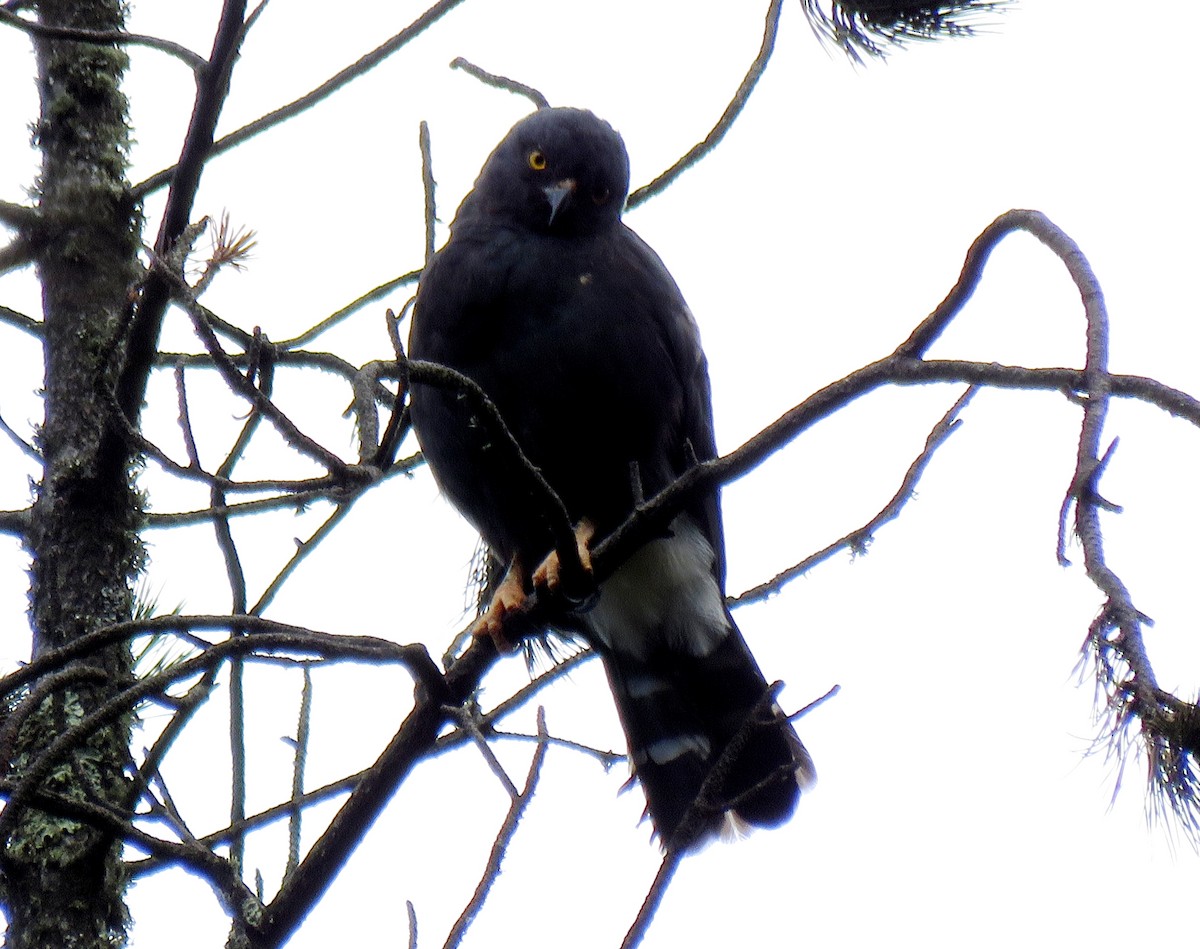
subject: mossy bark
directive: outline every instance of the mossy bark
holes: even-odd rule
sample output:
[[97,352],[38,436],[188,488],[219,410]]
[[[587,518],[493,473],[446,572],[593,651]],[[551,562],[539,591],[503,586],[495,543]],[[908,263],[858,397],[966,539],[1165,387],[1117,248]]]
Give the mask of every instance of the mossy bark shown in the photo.
[[[45,415],[38,443],[45,462],[25,543],[32,558],[30,599],[35,656],[60,647],[95,629],[131,618],[131,581],[141,566],[140,501],[134,482],[135,459],[113,393],[121,365],[133,289],[137,280],[141,214],[128,198],[126,161],[130,132],[121,81],[128,62],[124,51],[112,46],[41,40],[37,41],[41,110],[34,137],[44,159],[38,187],[39,275],[43,290]],[[0,845],[0,875],[9,923],[7,945],[13,949],[86,949],[124,945],[127,925],[120,842],[87,825],[29,808],[18,814],[12,833]],[[112,696],[132,673],[127,644],[77,660],[103,673],[99,680],[78,680],[48,696],[23,725],[11,765],[16,780],[52,740]],[[50,771],[45,786],[59,793],[120,808],[127,806],[130,714],[82,738]],[[37,7],[42,23],[97,30],[122,28],[126,11],[120,0],[39,0]]]

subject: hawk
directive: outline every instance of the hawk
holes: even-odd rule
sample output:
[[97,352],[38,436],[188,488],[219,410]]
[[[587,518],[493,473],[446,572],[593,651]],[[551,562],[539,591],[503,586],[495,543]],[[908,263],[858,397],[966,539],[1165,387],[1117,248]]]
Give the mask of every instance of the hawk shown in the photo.
[[[629,161],[623,141],[611,126],[586,110],[558,108],[537,111],[516,124],[490,155],[453,220],[449,240],[427,265],[418,289],[410,340],[410,357],[446,365],[474,381],[491,400],[523,453],[567,506],[585,562],[589,540],[603,538],[625,520],[639,501],[666,488],[693,464],[716,456],[708,372],[696,324],[673,279],[655,252],[620,220],[629,187]],[[649,541],[600,585],[595,596],[555,624],[559,630],[582,638],[601,656],[628,742],[631,765],[646,794],[648,812],[665,849],[687,848],[710,836],[727,820],[769,827],[787,820],[815,773],[810,757],[785,716],[767,695],[768,685],[724,603],[724,536],[716,491],[694,498],[662,536]],[[441,489],[509,569],[475,632],[500,637],[506,614],[518,610],[530,589],[558,582],[550,528],[531,500],[528,473],[517,470],[516,453],[502,450],[475,402],[450,389],[413,384],[410,415],[425,457]],[[708,775],[736,735],[738,744],[698,800]]]

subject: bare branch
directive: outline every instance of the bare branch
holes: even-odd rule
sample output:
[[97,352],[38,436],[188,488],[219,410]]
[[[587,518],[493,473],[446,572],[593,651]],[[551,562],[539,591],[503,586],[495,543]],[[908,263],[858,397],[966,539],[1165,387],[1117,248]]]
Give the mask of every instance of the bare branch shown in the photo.
[[533,796],[548,746],[546,730],[544,708],[538,707],[537,718],[539,744],[533,756],[523,789],[513,796],[512,802],[491,849],[486,866],[472,897],[452,927],[442,949],[454,949],[459,946],[467,930],[482,907],[492,886],[499,875],[501,864],[525,810]]
[[408,949],[417,949],[418,928],[416,914],[414,905],[410,900],[406,900],[406,906],[409,934],[408,945]]
[[352,382],[353,402],[346,414],[354,414],[357,429],[360,464],[371,464],[378,455],[379,441],[377,402],[377,393],[382,388],[379,381],[381,374],[394,365],[380,360],[374,360],[361,367]]
[[425,241],[424,260],[426,267],[435,253],[436,234],[436,215],[435,184],[432,168],[431,143],[428,123],[422,119],[419,126],[419,145],[422,161],[421,165],[424,200]]
[[161,780],[159,769],[166,755],[186,726],[212,694],[216,678],[215,669],[209,669],[194,683],[182,697],[175,699],[175,712],[145,755],[136,775],[129,785],[129,796],[126,801],[128,808],[132,811],[136,800],[149,786],[152,779],[158,777],[165,793],[165,785]]
[[196,471],[203,471],[203,467],[200,461],[191,423],[186,390],[184,363],[180,360],[176,365],[174,374],[177,394],[178,420],[184,441],[190,469]]
[[480,726],[488,728],[519,708],[524,707],[532,696],[554,682],[570,673],[584,663],[596,657],[596,653],[589,649],[584,649],[557,663],[550,669],[536,677],[516,693],[482,716]]
[[[186,230],[204,166],[211,155],[215,128],[228,92],[230,78],[240,45],[245,11],[245,0],[224,0],[208,68],[197,76],[197,90],[192,114],[154,247],[155,255],[167,257]],[[170,284],[161,268],[151,274],[144,285],[128,332],[126,362],[117,385],[117,400],[126,418],[132,421],[137,419],[156,352],[162,322],[170,296]],[[140,200],[142,195],[135,195],[132,200]]]
[[[366,774],[367,769],[363,770],[303,794],[298,801],[285,801],[246,818],[238,827],[228,827],[200,838],[199,842],[211,849],[226,843],[234,833],[244,833],[267,826],[277,821],[287,819],[295,806],[307,807],[322,803],[336,796],[346,794],[354,789]],[[170,863],[153,856],[146,859],[129,863],[128,869],[132,878],[148,875],[166,868]]]
[[4,274],[24,267],[34,262],[38,253],[38,244],[34,241],[23,236],[19,236],[0,248],[0,274]]
[[[441,0],[429,8],[406,28],[302,97],[259,118],[216,141],[208,151],[208,156],[213,157],[230,150],[248,139],[309,109],[355,79],[363,75],[431,26],[464,0]],[[139,184],[132,189],[133,198],[139,199],[171,182],[180,173],[181,164],[162,170]]]
[[291,446],[319,463],[331,473],[351,483],[357,480],[354,468],[307,436],[262,392],[238,372],[233,360],[222,349],[209,324],[210,311],[197,302],[178,275],[172,275],[171,280],[177,288],[176,298],[192,319],[194,329],[228,385],[233,391],[249,401],[256,410],[268,419]]
[[810,702],[794,713],[787,716],[788,720],[794,722],[802,718],[831,699],[837,696],[840,692],[840,685],[835,684],[826,693]]
[[731,608],[767,599],[779,592],[782,587],[841,550],[848,549],[853,553],[864,553],[878,528],[897,518],[913,494],[922,474],[936,451],[961,424],[958,416],[978,389],[972,385],[931,430],[922,451],[907,469],[899,489],[882,509],[861,527],[847,534],[769,580],[726,600]]
[[142,46],[163,52],[180,60],[199,76],[207,70],[209,64],[202,57],[178,43],[161,38],[118,31],[101,31],[54,26],[23,18],[0,7],[0,22],[21,30],[32,36],[47,39],[54,39],[98,45]]
[[633,209],[667,188],[685,171],[713,151],[727,133],[741,112],[766,68],[774,49],[782,0],[771,0],[766,16],[762,42],[759,52],[717,123],[704,139],[648,184],[637,189],[629,195],[626,205],[627,209]]
[[41,453],[25,440],[0,416],[0,431],[3,431],[25,455],[37,463],[41,467],[43,460]]
[[[377,637],[336,635],[278,622],[252,615],[199,614],[151,617],[117,624],[92,631],[59,648],[46,651],[0,680],[0,697],[8,695],[69,662],[135,636],[150,634],[177,634],[205,651],[203,655],[184,661],[158,676],[140,680],[130,689],[136,689],[135,701],[154,694],[163,686],[198,675],[228,655],[265,653],[271,650],[285,650],[324,659],[356,659],[369,662],[397,662],[421,679],[431,667],[438,683],[443,681],[424,646],[405,646]],[[240,630],[254,635],[211,642],[196,635],[202,631],[228,632]]]
[[294,350],[309,343],[323,333],[342,322],[354,313],[366,306],[380,300],[397,288],[416,282],[422,272],[418,269],[410,271],[394,278],[368,291],[353,301],[294,338],[276,344],[279,349],[286,352]]
[[23,537],[28,528],[30,516],[30,509],[10,511],[0,511],[0,534],[18,537]]
[[444,710],[458,723],[461,730],[469,736],[480,752],[489,768],[497,778],[513,802],[519,799],[520,793],[489,746],[474,714],[477,710],[467,707],[448,707]]
[[[28,232],[36,228],[41,220],[41,215],[36,207],[0,200],[0,224],[19,232]],[[8,22],[9,18],[13,18],[24,24],[31,23],[36,26],[40,25],[0,11],[0,22]]]
[[1004,237],[1017,230],[1026,230],[1055,252],[1068,268],[1087,305],[1087,294],[1098,290],[1098,285],[1079,249],[1069,237],[1039,211],[1014,209],[999,216],[985,228],[970,246],[958,281],[937,308],[917,327],[906,341],[895,351],[896,355],[921,357],[941,334],[970,298],[978,284],[990,254]]
[[297,543],[296,551],[260,596],[249,612],[256,615],[262,614],[286,581],[305,558],[315,550],[322,540],[326,538],[350,512],[355,498],[350,498],[337,506],[333,512],[306,541]]
[[0,305],[0,321],[17,328],[40,340],[43,330],[43,325],[41,321],[32,318],[8,307]]
[[[554,746],[577,752],[596,759],[601,765],[605,772],[610,771],[613,766],[629,758],[626,754],[607,749],[603,749],[572,740],[555,736],[546,736],[545,741]],[[523,733],[494,730],[489,733],[493,739],[526,742],[536,742],[544,740],[538,736]]]
[[[407,381],[401,371],[399,388],[395,399],[394,406],[376,456],[372,461],[372,465],[381,470],[390,470],[399,447],[411,426],[410,415],[407,404]],[[407,361],[398,326],[415,303],[414,295],[405,304],[398,318],[390,308],[385,312],[385,323],[398,366],[403,367]]]
[[[223,320],[210,310],[207,310],[208,321],[216,334],[230,339],[245,351],[225,354],[236,366],[250,368],[255,347],[269,348],[274,365],[292,368],[314,368],[340,376],[352,385],[361,371],[360,367],[331,352],[296,349],[287,349],[285,344],[265,341],[260,332],[257,343],[253,333],[248,333]],[[207,352],[199,353],[162,352],[156,358],[156,367],[173,367],[181,362],[188,368],[218,369],[217,363]],[[386,405],[391,405],[395,398],[385,387],[379,386],[375,393],[377,400]],[[386,362],[381,362],[391,371],[378,373],[381,378],[398,378],[399,369]]]
[[642,941],[655,915],[663,897],[684,855],[684,851],[667,851],[664,855],[661,865],[632,925],[621,943],[621,949],[635,949]]
[[288,857],[284,874],[286,878],[299,864],[301,836],[302,802],[304,791],[304,774],[308,751],[311,719],[312,697],[312,682],[310,665],[306,664],[302,667],[303,673],[303,682],[294,751],[291,804],[292,808],[289,818],[288,834],[289,838]]
[[366,771],[327,828],[284,884],[273,902],[266,908],[261,926],[259,944],[276,947],[288,939],[343,866],[345,861],[414,765],[428,753],[445,718],[444,707],[459,701],[422,646],[419,668],[414,670],[418,679],[417,702],[392,740],[371,768]]
[[450,62],[450,68],[461,70],[487,85],[508,92],[523,96],[531,101],[538,110],[550,108],[550,104],[547,98],[537,89],[509,78],[488,72],[470,62],[460,55]]
[[[293,493],[206,508],[193,511],[157,513],[148,515],[147,528],[166,528],[210,521],[216,517],[231,517],[248,515],[270,510],[289,508],[302,511],[311,501],[329,500],[339,487],[329,479],[319,479],[326,483],[326,487],[308,490],[299,490]],[[238,489],[245,490],[246,484],[237,484]],[[233,485],[225,485],[229,490]]]

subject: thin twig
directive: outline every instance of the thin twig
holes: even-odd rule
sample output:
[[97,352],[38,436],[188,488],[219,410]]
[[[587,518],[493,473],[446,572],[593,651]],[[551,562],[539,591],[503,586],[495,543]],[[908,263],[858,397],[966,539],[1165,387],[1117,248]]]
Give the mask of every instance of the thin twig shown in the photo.
[[788,722],[794,722],[804,717],[840,693],[840,685],[835,684],[821,696],[813,700],[795,712],[787,716]]
[[649,183],[637,189],[630,194],[626,203],[626,209],[633,209],[668,188],[680,175],[712,152],[728,132],[744,108],[768,64],[773,51],[777,33],[782,0],[771,0],[766,16],[762,41],[759,52],[720,118],[704,139],[694,146],[671,166]]
[[[615,765],[628,759],[626,754],[591,746],[574,740],[553,736],[549,736],[544,739],[539,736],[522,733],[493,730],[488,735],[495,740],[509,740],[523,742],[537,742],[545,740],[551,745],[580,753],[596,759],[607,773]],[[461,733],[453,732],[443,738],[457,736],[461,737]]]
[[32,318],[9,307],[0,305],[0,321],[19,329],[40,341],[42,337],[44,327],[41,321]]
[[176,363],[174,374],[177,394],[177,401],[179,414],[178,419],[190,466],[193,470],[204,471],[200,460],[191,423],[186,388],[184,363],[181,361]]
[[435,182],[432,169],[431,143],[428,123],[423,119],[419,126],[419,146],[421,157],[421,175],[424,198],[425,247],[424,252],[424,260],[426,267],[434,254],[436,239],[436,215]]
[[420,277],[421,269],[408,271],[373,288],[295,337],[280,342],[275,345],[281,352],[281,361],[287,361],[298,347],[307,345],[322,334],[345,320],[359,310],[382,299],[396,289],[414,282]]
[[487,740],[472,713],[472,709],[453,706],[445,709],[448,715],[458,722],[460,728],[469,736],[480,752],[489,768],[500,782],[512,801],[517,801],[521,794],[489,746]]
[[842,550],[848,549],[857,554],[865,553],[867,547],[880,527],[896,519],[911,498],[921,477],[936,451],[962,423],[958,416],[978,389],[971,385],[929,432],[924,447],[908,468],[897,491],[884,507],[862,526],[777,574],[772,578],[726,601],[733,608],[768,599],[780,591],[782,587]]
[[486,867],[471,898],[452,927],[442,949],[454,949],[459,946],[469,927],[481,909],[493,884],[499,875],[501,864],[525,810],[534,794],[548,746],[546,739],[545,710],[539,706],[537,714],[538,735],[541,739],[533,756],[523,789],[513,799],[504,821],[490,851]]
[[3,431],[23,453],[37,463],[40,467],[43,463],[43,459],[40,453],[32,445],[27,442],[0,416],[0,431]]
[[172,832],[178,835],[184,843],[195,844],[199,842],[185,820],[175,802],[167,784],[159,769],[155,768],[150,774],[153,785],[157,787],[161,801],[152,794],[147,795],[153,812],[163,821],[167,823]]
[[621,944],[621,949],[635,949],[642,941],[653,919],[671,881],[684,855],[683,851],[668,851],[664,855],[661,865],[643,901],[636,917],[626,934]]
[[510,78],[491,73],[473,64],[460,55],[450,62],[450,68],[463,71],[485,84],[498,89],[523,96],[531,101],[538,110],[551,108],[548,100],[539,90]]
[[291,936],[326,889],[411,769],[428,754],[445,719],[444,706],[462,700],[450,687],[450,682],[442,677],[424,647],[411,647],[413,664],[409,667],[418,680],[417,699],[412,710],[373,766],[367,770],[327,827],[283,886],[264,914],[260,929],[263,945],[280,945]]
[[[146,527],[162,529],[207,522],[216,517],[235,517],[282,509],[304,510],[312,501],[327,500],[338,487],[332,483],[328,483],[323,488],[304,490],[286,494],[182,512],[157,512],[147,515]],[[227,490],[233,490],[231,485],[222,485]],[[328,482],[332,479],[320,479]],[[240,490],[247,489],[239,485]]]
[[352,482],[352,467],[305,434],[264,394],[238,371],[234,362],[223,349],[213,332],[209,323],[210,311],[194,299],[181,277],[172,273],[170,277],[177,290],[175,298],[192,319],[194,329],[226,382],[234,392],[249,401],[254,408],[270,421],[280,434],[292,447],[316,461],[333,474]]
[[[245,818],[246,792],[245,702],[244,695],[244,671],[242,658],[235,656],[230,658],[229,683],[229,741],[231,770],[230,823],[235,826]],[[232,598],[232,614],[246,613],[246,586],[244,573],[227,518],[217,517],[212,520],[219,548],[224,560]],[[245,841],[241,835],[234,835],[230,842],[229,858],[238,874],[242,873]],[[212,490],[213,506],[223,505],[226,500],[220,488],[214,486]],[[230,631],[234,635],[244,635],[236,627]]]
[[[439,0],[405,28],[375,49],[301,97],[247,124],[214,142],[208,152],[209,158],[225,153],[245,141],[311,108],[350,82],[362,76],[430,27],[465,0]],[[174,180],[183,163],[162,170],[132,188],[132,195],[137,201]]]
[[209,669],[187,691],[182,697],[175,699],[175,709],[169,720],[145,756],[129,786],[127,805],[131,810],[135,801],[149,785],[153,776],[157,774],[166,755],[196,713],[212,694],[216,679],[216,669]]
[[557,663],[550,669],[536,677],[510,697],[482,716],[481,723],[482,727],[490,727],[511,713],[525,706],[531,697],[559,679],[569,674],[582,664],[596,657],[597,653],[589,649],[583,649],[573,655]]
[[259,597],[249,612],[255,615],[261,615],[266,609],[295,570],[344,519],[349,513],[356,499],[352,497],[337,505],[335,509],[306,541],[297,543],[295,552]]
[[[211,849],[221,846],[235,833],[245,833],[265,827],[288,818],[296,804],[302,807],[311,807],[352,791],[361,781],[366,774],[367,768],[305,793],[298,801],[284,801],[248,817],[237,827],[229,826],[200,838],[199,842]],[[153,856],[145,859],[128,863],[127,868],[131,878],[137,878],[166,869],[169,864]]]
[[[20,269],[34,262],[38,258],[39,242],[24,235],[19,235],[0,248],[0,275]],[[13,312],[4,307],[0,312],[4,311]]]
[[119,31],[102,31],[47,25],[38,21],[25,19],[0,7],[0,21],[39,38],[71,41],[95,45],[140,46],[154,49],[177,58],[198,75],[207,70],[208,64],[204,58],[180,44],[162,38]]
[[304,774],[308,751],[311,720],[312,698],[312,683],[311,670],[308,664],[302,666],[303,679],[300,708],[297,725],[297,735],[294,743],[294,752],[291,799],[292,810],[289,816],[288,836],[289,840],[288,855],[285,871],[285,877],[294,871],[299,862],[300,856],[302,809],[301,804],[304,792]]

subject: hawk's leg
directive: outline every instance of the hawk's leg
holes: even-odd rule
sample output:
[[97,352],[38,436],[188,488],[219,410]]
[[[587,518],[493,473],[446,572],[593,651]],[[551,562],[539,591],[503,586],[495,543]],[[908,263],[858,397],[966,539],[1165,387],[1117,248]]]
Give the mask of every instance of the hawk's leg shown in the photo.
[[[552,551],[533,573],[533,583],[535,588],[545,588],[551,591],[557,591],[561,583],[561,564],[557,551]],[[578,556],[585,573],[590,575],[592,571],[590,551],[588,546],[595,533],[595,526],[588,518],[584,518],[573,528]]]
[[513,650],[513,644],[504,636],[503,627],[506,617],[513,613],[523,611],[526,601],[525,586],[527,575],[519,554],[514,556],[506,572],[496,589],[487,608],[474,624],[471,630],[472,635],[477,637],[486,636],[490,637],[499,652],[507,652]]

